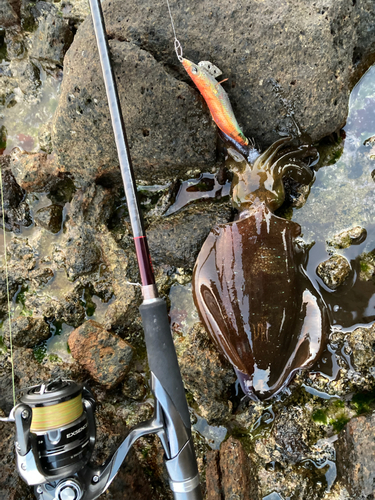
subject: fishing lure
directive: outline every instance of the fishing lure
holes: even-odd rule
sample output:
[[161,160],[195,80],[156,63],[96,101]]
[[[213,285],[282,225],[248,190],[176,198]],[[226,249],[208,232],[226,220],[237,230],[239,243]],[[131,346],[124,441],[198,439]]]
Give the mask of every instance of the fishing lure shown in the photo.
[[210,110],[212,116],[215,122],[221,131],[240,145],[245,146],[249,145],[249,141],[244,135],[238,124],[233,112],[229,97],[219,82],[215,78],[223,73],[214,65],[207,61],[202,61],[197,65],[183,57],[182,62],[185,69],[199,90],[206,102]]
[[283,178],[288,175],[303,184],[309,184],[313,178],[313,171],[302,162],[312,151],[308,144],[294,149],[289,137],[278,140],[262,154],[245,137],[234,116],[227,94],[215,77],[221,74],[219,69],[207,62],[195,64],[181,57],[181,62],[203,96],[227,146],[228,155],[226,166],[233,174],[231,193],[233,206],[239,211],[238,221],[212,228],[198,256],[193,273],[193,296],[201,320],[217,345],[233,365],[244,393],[255,399],[269,399],[285,387],[298,370],[310,367],[320,356],[325,345],[329,327],[327,308],[319,292],[313,285],[306,273],[308,254],[295,240],[302,230],[297,223],[277,217],[272,213],[284,203],[285,195]]

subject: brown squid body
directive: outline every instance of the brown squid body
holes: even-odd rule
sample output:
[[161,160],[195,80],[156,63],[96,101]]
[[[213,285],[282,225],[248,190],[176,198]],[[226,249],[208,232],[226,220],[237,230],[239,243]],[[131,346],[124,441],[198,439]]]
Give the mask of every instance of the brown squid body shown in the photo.
[[308,256],[295,244],[295,238],[300,232],[300,226],[296,223],[274,216],[263,203],[250,210],[246,216],[235,222],[215,227],[209,235],[202,248],[196,263],[193,280],[195,301],[202,320],[212,337],[233,365],[245,393],[260,399],[267,399],[274,395],[286,385],[296,370],[310,366],[320,354],[324,345],[324,335],[329,325],[322,299],[306,276],[303,268]]

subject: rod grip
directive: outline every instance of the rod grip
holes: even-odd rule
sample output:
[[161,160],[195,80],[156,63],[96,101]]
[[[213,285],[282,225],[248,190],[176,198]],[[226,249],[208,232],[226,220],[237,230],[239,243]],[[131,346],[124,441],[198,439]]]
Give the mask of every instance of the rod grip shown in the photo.
[[143,325],[149,365],[150,370],[152,371],[168,394],[180,415],[185,426],[190,434],[190,418],[180,371],[178,364],[177,357],[172,337],[169,321],[166,304],[163,299],[159,298],[142,304],[139,309],[141,314]]

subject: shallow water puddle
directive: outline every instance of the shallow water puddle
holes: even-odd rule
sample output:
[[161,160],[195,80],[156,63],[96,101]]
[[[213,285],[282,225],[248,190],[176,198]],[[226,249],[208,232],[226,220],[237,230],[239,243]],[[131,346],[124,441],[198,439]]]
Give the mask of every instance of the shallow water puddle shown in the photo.
[[0,110],[0,127],[5,127],[3,129],[6,139],[6,145],[4,154],[9,154],[13,148],[17,146],[27,151],[39,151],[39,140],[38,136],[40,127],[50,122],[57,107],[62,77],[62,74],[54,76],[45,72],[41,67],[40,72],[41,86],[37,96],[26,100],[23,95],[20,89],[16,89],[14,104],[12,107],[2,107]]

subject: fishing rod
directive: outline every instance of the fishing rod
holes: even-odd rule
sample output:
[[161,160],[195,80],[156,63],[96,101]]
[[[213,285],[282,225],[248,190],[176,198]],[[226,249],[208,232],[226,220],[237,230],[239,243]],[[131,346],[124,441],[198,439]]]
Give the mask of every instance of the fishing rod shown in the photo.
[[151,379],[151,387],[154,397],[154,417],[134,427],[113,455],[101,466],[95,468],[89,463],[95,444],[95,401],[92,393],[85,387],[70,380],[59,379],[35,386],[27,389],[19,404],[14,406],[8,418],[0,420],[15,422],[16,428],[15,445],[17,468],[22,479],[29,485],[34,486],[34,492],[38,500],[93,500],[99,497],[110,485],[135,441],[144,435],[157,434],[164,449],[164,461],[169,477],[169,484],[175,500],[202,500],[198,470],[193,444],[188,406],[171,333],[165,300],[158,297],[149,250],[137,199],[135,182],[118,94],[110,58],[103,14],[99,0],[89,0],[110,112],[141,278],[143,301],[140,307]]

